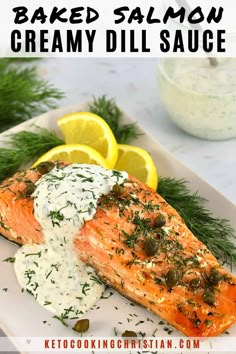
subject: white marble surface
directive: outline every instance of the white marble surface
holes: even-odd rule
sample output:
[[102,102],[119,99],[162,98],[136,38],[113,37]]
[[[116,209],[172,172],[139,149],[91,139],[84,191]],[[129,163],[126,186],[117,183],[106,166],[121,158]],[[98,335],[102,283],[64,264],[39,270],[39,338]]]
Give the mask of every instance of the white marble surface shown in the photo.
[[117,104],[138,122],[143,128],[186,165],[225,195],[225,196],[236,204],[236,139],[215,142],[197,139],[188,135],[177,128],[168,118],[160,102],[157,84],[157,59],[95,59],[49,59],[42,61],[39,65],[40,74],[47,78],[59,88],[66,93],[66,97],[60,102],[60,106],[74,104],[90,99],[94,96],[98,97],[105,94],[110,98],[115,98]]

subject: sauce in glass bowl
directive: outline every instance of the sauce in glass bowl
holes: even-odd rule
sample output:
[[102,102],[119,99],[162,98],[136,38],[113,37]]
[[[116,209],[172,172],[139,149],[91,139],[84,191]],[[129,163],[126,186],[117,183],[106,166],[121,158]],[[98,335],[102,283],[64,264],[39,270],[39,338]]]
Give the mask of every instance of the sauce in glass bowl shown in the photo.
[[236,58],[218,58],[218,66],[211,66],[207,58],[169,58],[160,60],[158,71],[158,77],[161,99],[171,119],[179,127],[186,132],[200,138],[214,140],[222,140],[236,137]]

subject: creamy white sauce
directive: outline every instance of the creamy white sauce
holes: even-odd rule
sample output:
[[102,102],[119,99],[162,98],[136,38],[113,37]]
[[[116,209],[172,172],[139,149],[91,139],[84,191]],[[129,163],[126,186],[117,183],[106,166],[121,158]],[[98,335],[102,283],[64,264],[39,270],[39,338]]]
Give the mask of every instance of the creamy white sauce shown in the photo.
[[40,178],[36,183],[37,187],[33,195],[35,216],[42,228],[46,245],[23,245],[16,254],[14,266],[18,281],[22,288],[31,293],[40,304],[63,319],[72,318],[80,318],[101,297],[105,287],[97,277],[95,271],[78,259],[74,250],[74,237],[86,221],[92,219],[96,212],[98,199],[103,195],[111,191],[114,185],[123,183],[128,177],[127,173],[108,170],[96,165],[85,165],[73,164],[60,169],[56,167],[51,171]]
[[217,66],[211,66],[206,58],[186,58],[167,62],[165,68],[168,72],[169,77],[179,86],[187,90],[209,95],[225,95],[233,93],[236,93],[236,60],[233,58],[217,58],[218,64]]
[[161,61],[159,73],[160,93],[163,102],[171,119],[182,129],[191,134],[201,138],[214,139],[223,139],[236,137],[236,58],[218,58],[218,65],[213,67],[209,63],[208,58],[181,58],[175,59],[171,58]]

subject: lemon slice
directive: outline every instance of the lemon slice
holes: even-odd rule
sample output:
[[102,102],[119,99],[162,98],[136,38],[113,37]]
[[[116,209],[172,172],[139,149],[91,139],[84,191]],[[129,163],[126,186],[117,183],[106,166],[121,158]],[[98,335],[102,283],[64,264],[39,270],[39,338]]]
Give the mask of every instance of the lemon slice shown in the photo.
[[39,158],[33,165],[32,167],[34,167],[40,163],[46,161],[54,161],[59,160],[72,163],[81,163],[94,164],[102,166],[109,169],[109,166],[105,159],[101,156],[102,155],[91,147],[79,144],[67,144],[65,145],[61,145],[54,148],[50,150]]
[[116,164],[114,168],[120,171],[125,171],[138,179],[142,182],[148,185],[155,190],[157,189],[158,180],[158,176],[156,168],[154,163],[151,157],[147,151],[143,149],[136,146],[122,144],[118,144],[118,158]]
[[106,122],[102,118],[95,114],[87,112],[78,112],[74,113],[68,114],[58,119],[57,123],[64,136],[66,144],[80,144],[87,145],[92,148],[99,152],[104,158],[107,162],[110,168],[113,168],[116,162],[118,155],[118,149],[116,140],[110,128]]

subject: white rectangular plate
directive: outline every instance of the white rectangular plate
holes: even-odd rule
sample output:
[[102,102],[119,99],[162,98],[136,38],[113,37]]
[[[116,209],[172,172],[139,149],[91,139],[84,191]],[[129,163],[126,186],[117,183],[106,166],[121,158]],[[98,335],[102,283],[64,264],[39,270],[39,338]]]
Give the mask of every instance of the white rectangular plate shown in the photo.
[[[9,257],[13,257],[18,246],[8,242],[4,239],[0,239],[0,302],[1,306],[0,317],[0,327],[4,328],[6,332],[9,336],[49,337],[76,336],[75,332],[64,326],[49,313],[39,305],[30,295],[22,293],[15,276],[12,263],[2,262],[2,260]],[[88,336],[99,337],[109,337],[115,335],[114,330],[115,329],[120,336],[125,330],[133,330],[141,335],[152,336],[155,332],[155,336],[162,337],[180,336],[181,334],[166,324],[160,324],[161,319],[140,306],[131,304],[129,301],[108,289],[105,295],[110,298],[99,300],[95,307],[86,314],[86,318],[90,319],[91,326],[89,331]],[[236,230],[236,207],[221,194],[198,176],[183,165],[157,142],[140,129],[143,134],[132,143],[144,148],[151,154],[158,169],[159,175],[168,177],[183,178],[189,181],[189,188],[193,191],[197,191],[209,201],[207,207],[215,216],[219,216],[230,220],[232,225]],[[22,130],[35,130],[34,125],[45,127],[53,131],[60,136],[56,123],[56,119],[67,113],[78,111],[84,111],[88,110],[88,104],[84,103],[71,107],[62,108],[42,115],[32,119],[10,130],[12,132],[16,132]],[[230,329],[228,337],[236,337],[236,325]],[[124,113],[123,118],[123,123],[130,123],[134,121]],[[6,139],[9,131],[1,134],[1,142]],[[167,327],[171,332],[167,333]],[[158,351],[159,354],[163,353],[163,351]]]

